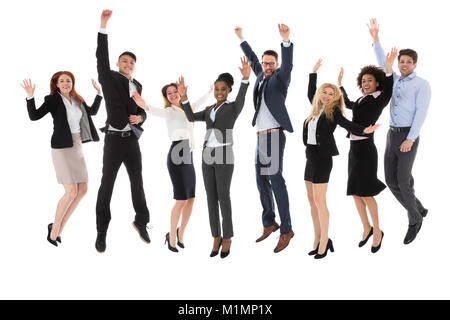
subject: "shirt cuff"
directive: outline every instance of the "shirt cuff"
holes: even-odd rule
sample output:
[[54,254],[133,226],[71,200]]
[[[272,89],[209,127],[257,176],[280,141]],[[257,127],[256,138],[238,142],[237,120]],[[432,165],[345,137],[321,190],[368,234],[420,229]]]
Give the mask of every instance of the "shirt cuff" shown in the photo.
[[290,47],[291,45],[291,41],[290,40],[287,42],[282,41],[284,42],[282,43],[284,47]]
[[185,100],[187,101],[182,101],[182,104],[186,104],[189,103],[189,100]]
[[386,77],[392,76],[394,74],[392,73],[388,73],[387,72]]
[[100,28],[99,31],[99,33],[106,34],[107,34],[106,28]]
[[245,80],[243,78],[241,82],[244,84],[249,84],[249,80]]
[[240,43],[241,43],[241,44],[247,40],[243,39],[242,39]]
[[30,100],[34,99],[34,96],[30,96],[32,97],[28,97],[25,99]]

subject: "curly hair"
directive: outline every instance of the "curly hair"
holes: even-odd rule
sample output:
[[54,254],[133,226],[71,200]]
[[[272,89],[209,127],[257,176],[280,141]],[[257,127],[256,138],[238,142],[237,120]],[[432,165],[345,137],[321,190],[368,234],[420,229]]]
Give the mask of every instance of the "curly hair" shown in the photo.
[[357,85],[359,89],[363,92],[362,85],[362,79],[364,75],[369,74],[374,76],[379,85],[376,90],[383,90],[384,83],[385,77],[385,72],[380,68],[374,65],[369,65],[362,68],[358,76],[357,77]]

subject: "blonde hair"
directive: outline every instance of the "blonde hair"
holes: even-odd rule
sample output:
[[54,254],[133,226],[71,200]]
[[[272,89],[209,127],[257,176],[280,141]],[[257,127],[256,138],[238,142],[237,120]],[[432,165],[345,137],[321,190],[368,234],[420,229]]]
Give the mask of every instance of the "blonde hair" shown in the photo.
[[[318,116],[322,109],[328,121],[334,121],[334,117],[333,112],[335,107],[338,107],[342,114],[344,114],[344,99],[342,94],[339,88],[333,84],[327,83],[323,83],[320,87],[316,92],[313,99],[312,105],[312,109],[311,113],[306,120],[305,125],[309,123],[309,122],[314,116]],[[332,88],[335,94],[334,99],[324,106],[320,98],[321,95],[326,88]]]

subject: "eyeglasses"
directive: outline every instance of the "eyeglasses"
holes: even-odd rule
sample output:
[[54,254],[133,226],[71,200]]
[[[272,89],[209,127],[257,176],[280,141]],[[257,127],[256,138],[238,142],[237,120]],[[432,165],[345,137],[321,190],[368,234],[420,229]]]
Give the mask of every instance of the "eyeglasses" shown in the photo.
[[276,64],[276,62],[263,62],[261,63],[263,66],[267,66],[274,67]]

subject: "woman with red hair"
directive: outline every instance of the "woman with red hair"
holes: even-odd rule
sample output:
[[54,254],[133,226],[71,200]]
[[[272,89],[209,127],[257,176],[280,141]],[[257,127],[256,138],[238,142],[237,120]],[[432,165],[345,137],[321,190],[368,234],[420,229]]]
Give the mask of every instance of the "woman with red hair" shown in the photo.
[[54,74],[50,82],[50,95],[46,96],[43,105],[36,110],[34,95],[36,85],[32,84],[31,80],[24,80],[22,86],[27,94],[27,107],[29,116],[32,121],[39,120],[50,112],[53,118],[54,130],[51,138],[52,158],[56,173],[58,183],[63,184],[65,191],[63,197],[59,200],[56,211],[54,223],[48,224],[48,233],[47,240],[56,247],[61,241],[61,234],[69,218],[87,191],[88,174],[82,150],[81,143],[92,141],[100,141],[91,117],[97,113],[102,99],[100,88],[93,79],[92,83],[98,94],[91,108],[87,105],[84,100],[75,90],[75,79],[72,73],[67,71],[62,71]]

